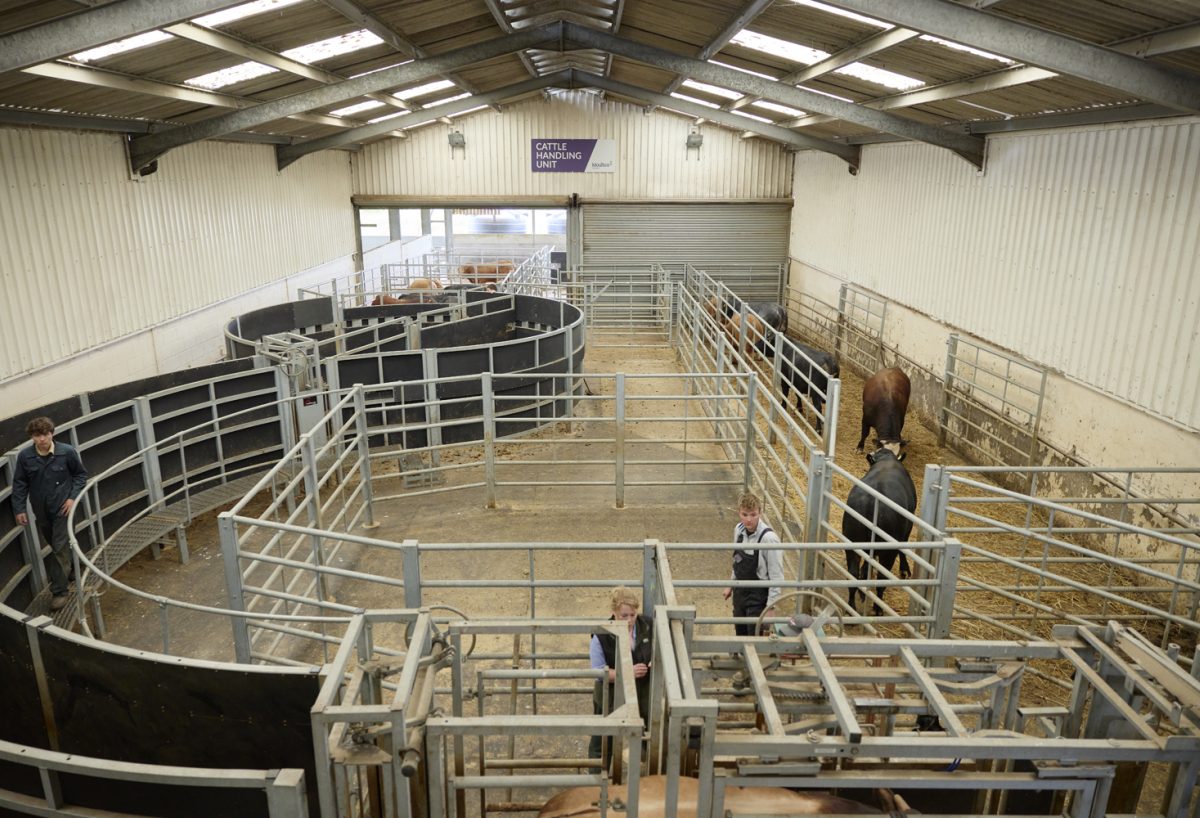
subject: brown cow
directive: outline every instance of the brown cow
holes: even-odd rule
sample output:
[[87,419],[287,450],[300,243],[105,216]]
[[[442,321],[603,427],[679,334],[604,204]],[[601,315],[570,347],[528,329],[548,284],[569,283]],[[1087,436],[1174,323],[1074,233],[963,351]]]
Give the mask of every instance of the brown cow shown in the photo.
[[[399,296],[384,294],[377,295],[368,305],[372,306],[395,304],[428,303],[431,299],[420,293],[410,293]],[[416,278],[409,282],[406,289],[413,290],[441,290],[443,286],[440,281],[426,278]]]
[[[725,788],[724,809],[735,813],[777,815],[850,814],[880,814],[882,810],[862,803],[820,792],[797,793],[780,787],[730,787]],[[599,816],[599,787],[578,787],[565,790],[552,797],[539,812],[539,818],[595,818]],[[643,818],[661,818],[665,813],[666,776],[647,776],[640,779],[638,813]],[[677,818],[695,818],[698,790],[697,779],[680,777]],[[608,790],[610,802],[617,799],[624,801],[627,795],[626,786],[610,786]],[[614,814],[610,805],[609,814]]]
[[865,382],[863,392],[862,435],[856,449],[862,452],[870,429],[874,427],[880,445],[889,444],[905,445],[907,441],[903,440],[901,434],[912,387],[908,377],[900,368],[890,367],[878,371]]
[[500,260],[493,264],[466,264],[459,267],[459,272],[462,277],[471,283],[478,284],[496,283],[512,272],[515,266],[512,260]]

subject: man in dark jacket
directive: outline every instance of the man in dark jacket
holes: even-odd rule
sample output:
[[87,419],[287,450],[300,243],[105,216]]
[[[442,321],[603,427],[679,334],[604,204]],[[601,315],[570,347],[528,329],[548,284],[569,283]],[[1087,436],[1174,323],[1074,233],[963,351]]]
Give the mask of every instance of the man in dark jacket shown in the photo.
[[87,482],[87,474],[76,448],[53,439],[55,424],[47,417],[36,417],[27,424],[26,430],[33,443],[18,453],[12,488],[12,500],[16,523],[28,526],[30,510],[35,517],[42,542],[51,546],[51,554],[46,564],[52,598],[50,610],[59,610],[67,604],[68,598],[70,559],[67,516]]

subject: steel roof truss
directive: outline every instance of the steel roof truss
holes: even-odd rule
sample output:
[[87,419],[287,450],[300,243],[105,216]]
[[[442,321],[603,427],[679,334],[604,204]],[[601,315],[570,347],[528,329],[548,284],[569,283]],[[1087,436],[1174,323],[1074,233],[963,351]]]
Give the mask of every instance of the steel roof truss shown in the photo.
[[[878,110],[886,110],[957,98],[1001,89],[1055,77],[1054,72],[1034,66],[1018,65],[974,77],[865,101],[859,104]],[[1126,54],[1162,54],[1200,46],[1200,23],[1188,26],[1177,27],[1157,33],[1109,43],[1107,47]],[[832,117],[813,115],[794,119],[783,124],[787,127],[803,127],[832,121]]]
[[661,49],[569,23],[563,23],[564,37],[578,45],[607,50],[619,55],[714,84],[773,100],[797,108],[825,113],[873,129],[946,148],[981,168],[984,160],[984,141],[980,138],[935,127],[883,112],[875,111],[792,86],[680,55]]
[[989,13],[965,7],[949,0],[824,0],[831,5],[981,49],[1056,72],[1066,74],[1185,111],[1200,112],[1200,76],[1145,62],[1107,48]]
[[170,149],[258,126],[279,119],[401,85],[418,82],[486,60],[560,38],[560,30],[556,24],[501,37],[457,49],[435,57],[414,61],[333,84],[158,133],[134,138],[130,146],[131,169],[137,171]]
[[382,122],[364,125],[341,133],[276,148],[277,167],[281,170],[306,155],[383,135],[396,129],[417,125],[445,118],[449,115],[483,105],[492,105],[506,99],[554,85],[567,85],[571,79],[570,71],[537,77],[480,95],[428,107],[419,111],[398,115]]
[[638,99],[655,106],[673,109],[693,116],[705,118],[717,123],[785,144],[796,149],[812,149],[832,154],[846,161],[855,173],[859,165],[860,149],[856,146],[846,145],[800,134],[778,126],[757,122],[735,114],[714,109],[604,77],[577,70],[573,75],[578,85],[587,84],[631,98]]
[[[710,41],[699,53],[697,58],[703,61],[709,60],[727,44],[739,32],[771,5],[774,0],[750,0],[730,23]],[[662,92],[669,95],[675,92],[686,78],[682,75],[678,75]]]
[[106,5],[87,9],[28,28],[0,36],[0,73],[19,69],[82,51],[101,45],[236,5],[243,1],[217,0],[117,0]]

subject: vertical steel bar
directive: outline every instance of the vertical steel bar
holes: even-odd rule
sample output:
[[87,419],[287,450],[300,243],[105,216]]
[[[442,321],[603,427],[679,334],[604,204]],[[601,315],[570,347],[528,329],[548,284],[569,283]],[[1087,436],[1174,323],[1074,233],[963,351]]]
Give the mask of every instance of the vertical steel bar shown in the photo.
[[[246,607],[244,597],[238,539],[236,524],[227,511],[218,515],[217,521],[230,610],[245,611]],[[250,643],[247,618],[240,616],[231,616],[230,620],[233,631],[235,660],[240,663],[250,663]]]
[[362,526],[367,529],[375,529],[378,525],[374,518],[373,499],[373,483],[370,456],[369,436],[365,400],[365,387],[361,384],[355,384],[353,391],[360,481],[363,487],[362,501],[366,512],[366,521]]
[[624,508],[625,502],[625,476],[626,392],[625,373],[617,372],[615,378],[614,413],[615,413],[614,446],[615,476],[615,500],[617,508]]
[[483,414],[484,459],[486,490],[486,503],[488,508],[496,508],[497,502],[495,438],[496,434],[495,407],[492,376],[492,372],[482,372],[481,377],[481,398]]
[[947,351],[943,382],[943,397],[941,410],[939,414],[938,433],[938,447],[944,446],[946,441],[949,418],[949,409],[955,372],[955,364],[957,356],[957,346],[959,335],[953,332],[947,339]]

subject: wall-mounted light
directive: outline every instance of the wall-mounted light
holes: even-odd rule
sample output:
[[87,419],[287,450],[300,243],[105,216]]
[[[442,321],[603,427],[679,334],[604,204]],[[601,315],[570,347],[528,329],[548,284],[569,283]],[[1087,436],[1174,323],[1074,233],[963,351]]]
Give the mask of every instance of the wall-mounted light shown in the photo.
[[448,133],[448,141],[451,148],[465,148],[465,136],[459,131],[452,131]]
[[703,140],[703,136],[700,132],[694,131],[688,134],[686,140],[686,147],[689,149],[698,149],[702,146]]

